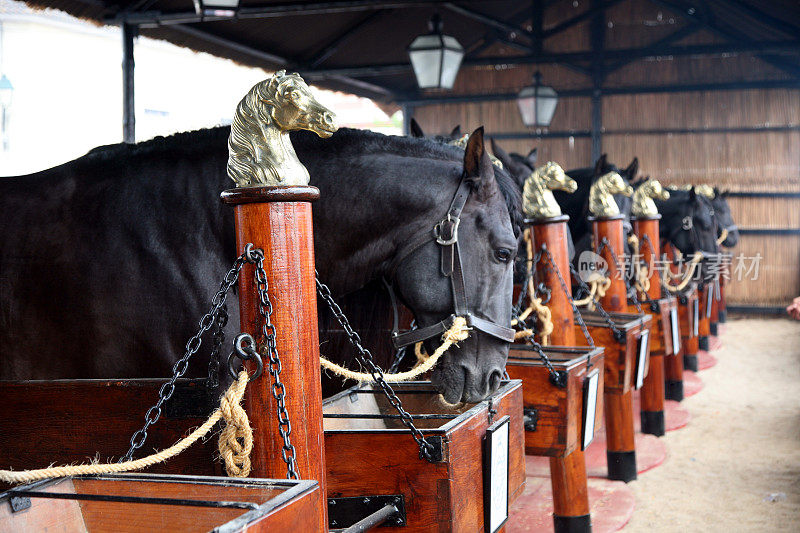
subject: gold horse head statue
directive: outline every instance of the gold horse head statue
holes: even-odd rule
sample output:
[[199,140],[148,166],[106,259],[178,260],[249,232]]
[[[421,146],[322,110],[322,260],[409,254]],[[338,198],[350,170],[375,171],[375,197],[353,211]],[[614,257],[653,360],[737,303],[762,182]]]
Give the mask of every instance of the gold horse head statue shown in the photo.
[[551,161],[533,171],[526,180],[523,189],[523,210],[527,218],[538,219],[554,218],[562,214],[560,207],[556,201],[552,190],[562,190],[573,194],[577,188],[577,183],[565,173],[562,167],[556,163]]
[[653,199],[654,198],[661,200],[668,200],[670,196],[669,192],[662,187],[661,183],[657,180],[652,179],[648,179],[637,187],[633,195],[632,208],[632,215],[639,217],[652,216],[659,213]]
[[701,184],[697,185],[689,184],[685,184],[680,186],[675,186],[669,187],[678,190],[689,191],[694,189],[695,193],[704,196],[712,201],[715,198],[716,194],[713,187],[708,184]]
[[614,171],[612,171],[603,175],[592,184],[590,190],[589,205],[590,213],[596,217],[608,217],[615,216],[620,214],[619,208],[613,197],[616,194],[621,194],[628,197],[633,194],[633,190],[631,186],[627,185],[621,175]]
[[297,74],[288,74],[282,69],[269,78],[255,85],[239,103],[233,120],[228,144],[229,148],[228,174],[238,187],[288,185],[307,185],[309,181],[308,171],[299,161],[289,138],[289,130],[309,130],[324,138],[330,137],[337,129],[334,123],[335,115],[316,100],[305,81]]

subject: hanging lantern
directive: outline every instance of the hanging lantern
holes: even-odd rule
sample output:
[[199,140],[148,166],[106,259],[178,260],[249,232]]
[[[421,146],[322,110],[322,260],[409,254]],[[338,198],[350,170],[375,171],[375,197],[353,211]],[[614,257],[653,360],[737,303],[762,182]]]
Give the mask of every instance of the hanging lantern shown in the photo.
[[538,70],[534,75],[534,85],[523,88],[518,95],[517,102],[523,123],[528,127],[545,128],[549,126],[553,117],[558,101],[558,96],[555,90],[551,87],[541,85],[541,74]]
[[4,73],[0,78],[0,107],[6,108],[10,107],[12,100],[14,90],[13,86],[7,76]]
[[198,15],[218,17],[234,17],[239,9],[239,0],[194,0],[195,11]]
[[452,89],[464,55],[464,49],[453,36],[443,35],[441,17],[436,13],[429,23],[430,33],[418,36],[408,48],[408,52],[418,85],[422,89],[437,88]]

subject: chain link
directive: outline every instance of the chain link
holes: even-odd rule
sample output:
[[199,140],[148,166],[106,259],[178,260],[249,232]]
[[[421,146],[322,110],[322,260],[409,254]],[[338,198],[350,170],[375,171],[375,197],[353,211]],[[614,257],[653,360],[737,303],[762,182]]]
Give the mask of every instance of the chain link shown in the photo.
[[419,429],[414,425],[413,418],[403,407],[401,401],[389,384],[385,381],[383,372],[375,363],[371,352],[362,345],[360,336],[354,330],[340,307],[333,298],[329,287],[319,280],[319,275],[315,271],[317,291],[319,295],[328,306],[347,335],[351,343],[356,349],[356,357],[361,365],[367,368],[373,379],[379,386],[390,403],[397,411],[404,426],[409,429],[420,450],[420,457],[430,462],[434,462],[434,446],[427,441]]
[[208,374],[206,386],[209,391],[215,392],[219,386],[219,373],[221,350],[225,340],[225,336],[224,327],[228,324],[229,316],[227,310],[227,305],[225,302],[215,315],[215,328],[213,332],[213,344],[208,367]]
[[621,263],[616,253],[607,237],[603,237],[601,240],[600,245],[596,254],[601,255],[604,248],[608,249],[609,253],[614,261],[614,264],[618,272],[622,273],[622,278],[626,288],[626,298],[630,298],[633,302],[639,314],[643,313],[635,288],[631,286],[627,277],[626,272],[622,268]]
[[287,390],[280,377],[282,370],[281,360],[277,349],[276,330],[271,318],[274,309],[268,295],[268,284],[267,277],[264,267],[264,255],[262,250],[253,248],[248,244],[245,254],[248,260],[255,264],[255,281],[259,298],[258,310],[263,322],[261,334],[264,338],[266,351],[267,361],[267,370],[273,379],[272,388],[272,394],[276,402],[276,407],[279,426],[278,430],[283,442],[281,453],[283,461],[287,464],[287,479],[300,479],[297,467],[296,450],[291,441],[291,424],[286,406],[286,398]]
[[158,401],[146,412],[144,425],[132,435],[128,452],[121,458],[120,462],[132,460],[134,453],[144,445],[148,437],[147,430],[161,418],[163,404],[171,398],[174,393],[177,380],[185,374],[188,368],[189,359],[199,350],[202,342],[201,338],[215,323],[219,323],[218,318],[221,309],[225,308],[227,295],[238,279],[241,270],[246,260],[245,253],[238,257],[224,277],[219,289],[211,300],[211,309],[199,320],[199,330],[186,344],[184,355],[174,363],[172,377],[160,387]]

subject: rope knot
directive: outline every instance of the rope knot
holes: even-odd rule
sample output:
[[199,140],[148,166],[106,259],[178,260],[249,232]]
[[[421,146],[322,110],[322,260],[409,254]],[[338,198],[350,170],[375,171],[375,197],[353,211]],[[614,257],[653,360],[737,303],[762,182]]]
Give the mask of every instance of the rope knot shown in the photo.
[[442,339],[443,342],[450,342],[451,344],[455,344],[468,338],[471,328],[467,327],[466,318],[458,316],[454,318],[451,328],[443,334]]
[[246,386],[249,379],[248,373],[244,370],[240,372],[236,383],[228,389],[220,401],[220,410],[226,425],[220,434],[218,442],[218,449],[225,463],[227,474],[231,477],[247,477],[251,469],[250,454],[253,448],[253,433],[246,413],[241,405]]

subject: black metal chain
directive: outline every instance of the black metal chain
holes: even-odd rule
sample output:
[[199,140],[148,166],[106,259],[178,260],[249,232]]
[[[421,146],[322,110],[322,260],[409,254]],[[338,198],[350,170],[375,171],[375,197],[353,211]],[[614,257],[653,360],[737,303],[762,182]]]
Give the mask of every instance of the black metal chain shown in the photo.
[[252,244],[248,244],[244,254],[248,261],[255,264],[255,281],[259,298],[258,309],[263,321],[262,334],[266,343],[267,369],[273,380],[272,387],[272,394],[276,401],[276,407],[279,425],[278,429],[284,443],[281,452],[282,458],[287,466],[287,479],[301,479],[297,470],[296,450],[291,441],[291,424],[286,406],[286,398],[287,390],[280,378],[282,366],[277,347],[275,326],[271,321],[273,307],[268,295],[268,284],[267,277],[264,267],[264,254],[262,250],[253,248]]
[[621,263],[614,249],[611,245],[607,237],[603,237],[601,240],[600,245],[596,254],[601,255],[604,248],[607,248],[614,262],[614,264],[618,272],[622,273],[622,278],[626,288],[626,298],[629,297],[633,302],[639,314],[643,313],[635,288],[631,286],[622,268]]
[[320,297],[324,300],[347,335],[351,344],[356,348],[356,357],[361,365],[367,368],[373,379],[382,390],[384,394],[391,404],[397,411],[404,426],[409,429],[413,438],[419,447],[420,457],[430,462],[436,461],[433,456],[434,446],[426,440],[422,433],[414,424],[412,415],[404,409],[401,401],[389,384],[385,380],[383,371],[375,364],[374,359],[370,351],[361,344],[361,339],[357,332],[353,330],[352,326],[340,307],[333,298],[329,287],[320,281],[319,276],[315,271],[317,291]]
[[593,339],[589,333],[580,311],[575,303],[570,290],[569,290],[561,273],[546,245],[543,245],[540,250],[535,260],[535,264],[538,264],[542,256],[546,257],[550,266],[557,275],[562,290],[567,297],[573,311],[573,316],[578,322],[584,336],[587,342],[591,347],[595,347]]
[[227,303],[222,306],[215,315],[213,337],[213,343],[208,366],[208,376],[206,382],[206,386],[209,391],[215,392],[219,385],[219,373],[221,350],[225,340],[225,336],[224,327],[228,324],[229,316],[227,310]]
[[238,280],[239,274],[246,260],[245,253],[238,257],[224,277],[219,289],[211,300],[211,309],[199,320],[199,330],[186,344],[184,355],[173,365],[173,376],[159,388],[159,396],[157,402],[146,412],[144,425],[132,435],[128,452],[121,458],[120,462],[128,461],[132,459],[134,453],[144,445],[148,437],[147,430],[161,418],[163,404],[171,398],[174,393],[177,380],[185,374],[188,369],[189,360],[199,349],[202,342],[201,337],[206,332],[216,323],[219,312],[225,305],[228,292]]

